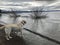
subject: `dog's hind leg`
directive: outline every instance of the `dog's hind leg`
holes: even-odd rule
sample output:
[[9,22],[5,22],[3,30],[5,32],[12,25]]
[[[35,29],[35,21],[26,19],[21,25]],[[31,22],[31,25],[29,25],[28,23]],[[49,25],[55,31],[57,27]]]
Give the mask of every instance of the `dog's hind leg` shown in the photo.
[[8,35],[8,28],[5,28],[5,33],[6,35],[5,36],[6,40],[9,40]]
[[10,36],[11,30],[11,28],[5,28],[5,30],[6,36],[5,36],[8,41],[10,37],[11,38],[13,37]]

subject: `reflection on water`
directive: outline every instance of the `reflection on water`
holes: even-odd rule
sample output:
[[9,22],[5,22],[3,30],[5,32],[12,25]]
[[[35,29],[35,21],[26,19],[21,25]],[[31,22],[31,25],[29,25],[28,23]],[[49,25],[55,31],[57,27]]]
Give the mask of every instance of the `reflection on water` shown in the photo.
[[10,18],[9,15],[5,14],[4,13],[0,19],[0,21],[2,21],[6,23],[12,23],[13,22],[13,18]]
[[[56,16],[56,14],[55,13],[50,13],[48,14],[48,18],[47,19],[39,19],[39,20],[35,20],[30,18],[22,18],[20,17],[16,19],[16,23],[18,23],[19,21],[21,21],[21,20],[26,20],[27,21],[27,24],[24,27],[28,28],[29,29],[33,30],[34,31],[50,37],[60,41],[60,24],[58,24],[59,21],[56,21],[54,22],[54,21],[52,21],[52,19],[59,19],[60,18],[60,16]],[[5,16],[3,16],[0,18],[1,21],[5,22],[5,23],[13,23],[14,18],[11,17],[9,17],[9,15],[5,15]],[[53,23],[50,23],[53,22]],[[59,15],[59,13],[58,14]],[[4,14],[3,15],[4,15]]]

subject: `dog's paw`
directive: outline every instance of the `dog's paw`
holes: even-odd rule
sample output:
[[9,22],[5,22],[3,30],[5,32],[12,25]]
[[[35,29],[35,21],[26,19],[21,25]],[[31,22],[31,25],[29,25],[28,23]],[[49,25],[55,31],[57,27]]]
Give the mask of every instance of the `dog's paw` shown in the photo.
[[10,35],[9,38],[12,38]]
[[9,38],[6,38],[6,40],[9,40]]

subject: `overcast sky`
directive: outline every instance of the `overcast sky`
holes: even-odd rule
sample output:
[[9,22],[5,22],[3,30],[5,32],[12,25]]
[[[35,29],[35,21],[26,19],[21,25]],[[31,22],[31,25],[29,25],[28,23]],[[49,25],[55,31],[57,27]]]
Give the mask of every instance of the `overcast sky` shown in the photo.
[[52,6],[57,4],[57,2],[59,6],[60,0],[37,0],[39,1],[33,0],[0,0],[0,8],[3,8],[1,9],[6,8],[13,8],[17,9],[15,8],[19,9],[23,9],[23,8],[27,9],[33,7],[45,5],[49,5]]

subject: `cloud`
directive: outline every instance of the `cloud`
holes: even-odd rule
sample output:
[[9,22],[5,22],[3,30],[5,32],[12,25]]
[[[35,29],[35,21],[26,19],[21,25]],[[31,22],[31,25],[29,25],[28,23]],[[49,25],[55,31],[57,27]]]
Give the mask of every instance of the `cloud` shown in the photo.
[[56,1],[58,2],[55,2],[47,6],[60,6],[60,1]]
[[32,0],[1,0],[3,1],[14,2],[23,2],[30,1],[34,1]]
[[2,2],[1,1],[0,6],[24,6],[22,7],[27,6],[41,6],[41,5],[46,3],[47,2],[43,2],[43,3],[39,1],[40,2],[19,2],[21,3],[17,2],[16,3],[14,2]]
[[15,9],[20,10],[29,10],[29,9],[37,6],[41,6],[42,4],[37,3],[39,2],[23,2],[19,3],[15,2],[17,3],[12,2],[8,2],[4,3],[6,2],[1,2],[0,9],[7,10],[12,10],[10,8],[14,9],[17,10]]
[[[52,6],[52,5],[56,5],[57,4],[57,2],[59,2],[60,0],[56,2],[52,3],[49,0],[32,1],[31,0],[27,2],[27,0],[26,1],[22,1],[20,0],[20,1],[19,0],[3,0],[0,2],[0,9],[6,9],[9,10],[10,8],[17,9],[17,10],[26,10],[34,7],[42,6],[45,5],[48,6],[51,5]],[[54,1],[54,0],[51,0],[51,1]],[[48,1],[46,2],[46,1]],[[55,0],[56,1],[56,0]],[[48,3],[47,3],[48,2]],[[50,3],[49,2],[50,2]]]
[[59,0],[34,0],[36,1],[40,1],[44,2],[44,1],[48,4],[50,4]]
[[55,0],[34,0],[37,1],[48,1],[46,2],[57,1]]

